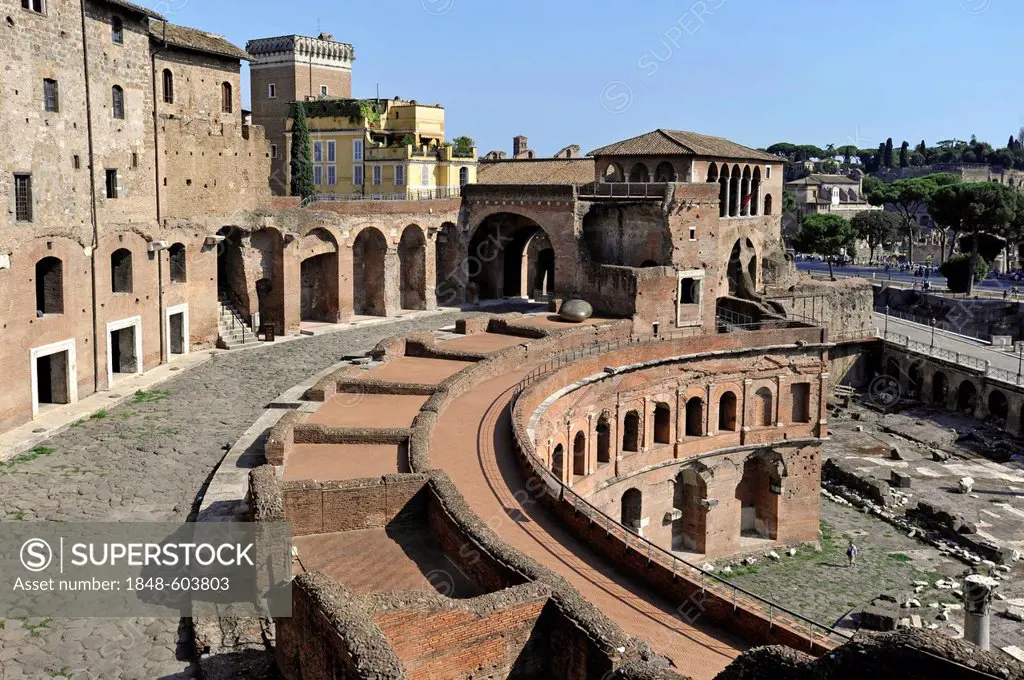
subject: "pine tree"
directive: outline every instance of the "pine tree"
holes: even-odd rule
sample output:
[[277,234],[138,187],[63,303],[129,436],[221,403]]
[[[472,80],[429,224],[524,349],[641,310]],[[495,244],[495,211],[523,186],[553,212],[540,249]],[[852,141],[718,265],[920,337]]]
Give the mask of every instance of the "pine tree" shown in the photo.
[[899,154],[899,167],[904,168],[909,167],[909,157],[908,153],[909,149],[909,143],[906,141],[904,141],[901,146]]
[[893,168],[893,141],[891,137],[887,139],[884,145],[883,163],[886,168]]
[[918,146],[916,151],[924,155],[927,151],[927,147],[925,142],[923,139]]
[[313,166],[311,154],[311,142],[305,109],[303,103],[295,103],[294,119],[292,131],[291,166],[291,194],[306,199],[314,197],[317,192],[313,179]]

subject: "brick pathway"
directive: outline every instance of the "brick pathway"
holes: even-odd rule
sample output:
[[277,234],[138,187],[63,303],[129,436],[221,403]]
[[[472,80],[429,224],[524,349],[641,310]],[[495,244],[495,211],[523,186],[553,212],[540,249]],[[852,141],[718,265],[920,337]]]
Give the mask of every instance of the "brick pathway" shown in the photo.
[[[143,395],[52,438],[31,457],[0,464],[0,518],[4,521],[185,521],[193,516],[197,494],[223,455],[223,444],[238,438],[261,413],[267,403],[292,386],[340,361],[343,356],[369,350],[385,336],[447,326],[460,315],[446,314],[415,320],[369,326],[242,352],[224,353]],[[80,678],[167,680],[196,677],[190,654],[189,630],[177,620],[129,619],[0,619],[0,679],[71,677]]]
[[531,503],[514,456],[508,407],[512,389],[526,370],[499,376],[468,392],[449,406],[437,424],[431,446],[431,464],[446,471],[477,514],[506,541],[567,579],[591,602],[628,632],[650,643],[657,652],[672,660],[680,672],[697,680],[710,680],[746,647],[743,642],[718,629],[701,624],[699,619],[692,625],[682,620],[675,611],[684,603],[670,601],[613,570],[598,553],[578,541],[538,506]]

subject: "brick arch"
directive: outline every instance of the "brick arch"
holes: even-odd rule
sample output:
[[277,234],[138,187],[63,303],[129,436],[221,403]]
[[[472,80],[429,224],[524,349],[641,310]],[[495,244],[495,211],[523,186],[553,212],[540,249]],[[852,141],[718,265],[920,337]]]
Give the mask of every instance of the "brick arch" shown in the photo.
[[422,310],[427,309],[427,242],[424,230],[417,223],[407,225],[401,234],[398,248],[400,287],[400,304],[403,309]]
[[316,321],[330,323],[335,323],[339,320],[340,310],[339,269],[340,265],[338,241],[329,230],[322,228],[313,228],[296,245],[300,262],[300,319],[304,321]]
[[388,309],[387,280],[388,276],[389,248],[388,241],[383,231],[374,226],[367,225],[351,236],[352,252],[354,303],[354,313],[359,315],[386,316]]
[[535,290],[542,271],[546,280],[554,281],[557,290],[558,272],[570,269],[563,253],[559,252],[558,244],[551,231],[525,211],[494,210],[479,218],[469,238],[465,256],[467,285],[471,283],[480,299],[528,296]]
[[965,378],[959,384],[956,390],[956,410],[973,415],[978,405],[980,398],[980,392],[974,382],[971,378]]

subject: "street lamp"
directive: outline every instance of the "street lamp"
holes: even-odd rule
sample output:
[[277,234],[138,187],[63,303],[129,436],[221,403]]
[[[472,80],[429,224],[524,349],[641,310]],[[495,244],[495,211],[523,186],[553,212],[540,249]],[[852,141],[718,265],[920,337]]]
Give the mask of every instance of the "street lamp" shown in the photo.
[[1019,341],[1018,344],[1019,356],[1018,367],[1017,384],[1019,385],[1021,381],[1022,364],[1024,364],[1024,341]]
[[883,339],[887,339],[888,330],[889,314],[889,306],[888,303],[885,307],[885,328],[884,332]]
[[936,320],[933,316],[930,321],[931,329],[931,349],[933,353],[934,351],[935,329]]

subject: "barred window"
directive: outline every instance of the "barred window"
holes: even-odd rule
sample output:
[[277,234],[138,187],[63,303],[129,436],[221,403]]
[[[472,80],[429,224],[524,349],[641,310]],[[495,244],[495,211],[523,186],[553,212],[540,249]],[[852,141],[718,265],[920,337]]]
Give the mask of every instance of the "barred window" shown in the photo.
[[233,89],[231,84],[227,82],[222,83],[222,113],[233,113]]
[[112,114],[115,119],[125,119],[125,108],[124,91],[120,86],[116,85],[112,87]]
[[44,79],[43,83],[44,105],[45,112],[59,112],[59,93],[57,80],[52,79]]
[[16,221],[31,222],[33,218],[32,185],[32,177],[28,174],[15,174],[15,193]]
[[124,44],[124,35],[123,22],[121,18],[117,16],[113,16],[111,19],[111,40],[116,44]]

